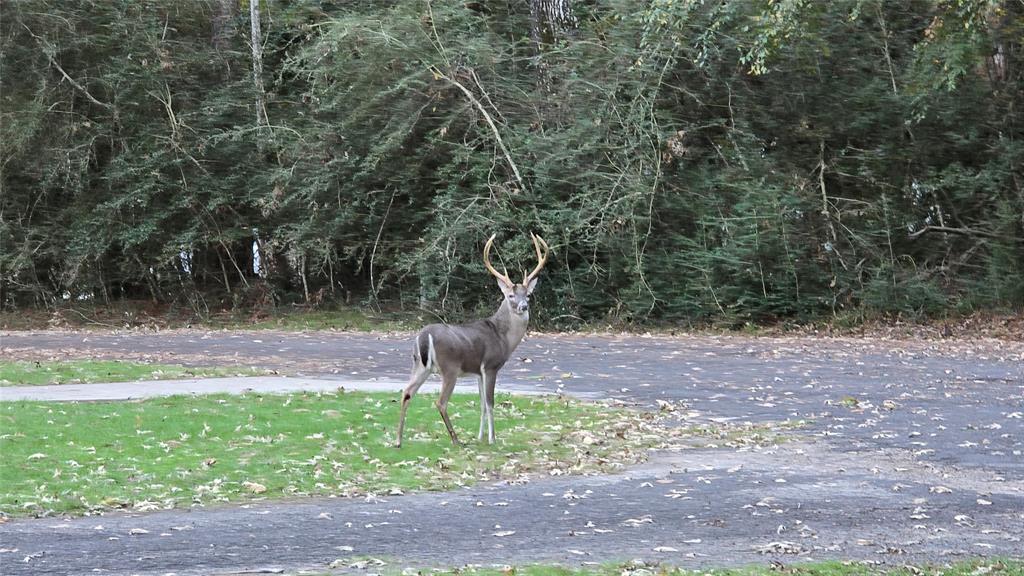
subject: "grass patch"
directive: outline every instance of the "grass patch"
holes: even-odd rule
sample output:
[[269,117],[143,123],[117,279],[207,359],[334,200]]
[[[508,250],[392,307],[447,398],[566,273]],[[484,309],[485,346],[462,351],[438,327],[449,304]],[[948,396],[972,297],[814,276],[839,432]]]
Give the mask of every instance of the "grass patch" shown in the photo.
[[398,413],[397,394],[306,393],[296,394],[156,398],[138,402],[90,403],[0,402],[0,450],[6,463],[0,469],[0,513],[12,516],[37,516],[58,513],[78,514],[113,508],[148,510],[250,499],[313,495],[347,496],[451,488],[499,478],[517,480],[535,473],[555,474],[613,470],[646,457],[647,449],[689,434],[685,429],[658,426],[655,414],[552,397],[501,397],[495,408],[498,442],[492,446],[475,442],[479,414],[475,395],[456,394],[448,411],[467,447],[452,447],[429,394],[411,403],[403,449],[392,448]]
[[[419,570],[416,574],[439,576],[776,576],[788,574],[794,576],[1024,576],[1024,561],[1011,559],[978,559],[959,562],[947,565],[928,565],[895,567],[874,565],[869,563],[837,561],[793,564],[781,567],[767,565],[730,569],[687,569],[635,561],[622,564],[610,564],[599,567],[571,568],[554,565],[543,565],[497,568],[478,568],[470,567],[442,570]],[[387,576],[395,576],[410,572],[385,568],[381,573]]]
[[263,375],[265,371],[243,368],[211,367],[198,368],[173,365],[117,361],[79,360],[81,361],[0,361],[0,386],[17,386],[106,382],[122,382],[144,380],[160,380],[202,377]]
[[335,330],[365,332],[384,331],[406,331],[421,328],[424,322],[411,313],[385,312],[378,313],[366,308],[346,308],[330,310],[296,311],[276,312],[269,316],[254,320],[250,317],[239,317],[215,318],[208,323],[213,326],[231,329],[300,331],[307,330]]
[[141,329],[170,329],[203,327],[211,329],[281,330],[286,331],[319,330],[368,331],[405,331],[417,329],[437,319],[418,311],[405,311],[391,308],[378,311],[367,306],[339,305],[315,309],[283,306],[270,310],[216,310],[199,317],[192,310],[153,304],[149,301],[118,301],[106,306],[99,304],[79,304],[53,309],[25,308],[14,311],[0,311],[0,329],[11,330],[74,329],[79,330]]

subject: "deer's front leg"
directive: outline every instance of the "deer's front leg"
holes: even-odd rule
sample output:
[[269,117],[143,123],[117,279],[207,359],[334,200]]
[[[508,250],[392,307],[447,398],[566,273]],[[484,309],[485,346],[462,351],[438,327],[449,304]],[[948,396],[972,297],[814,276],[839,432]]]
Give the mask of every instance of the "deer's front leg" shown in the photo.
[[484,371],[482,368],[478,381],[480,416],[480,423],[478,433],[478,441],[482,441],[484,433],[486,418],[486,403],[485,382]]
[[443,381],[440,396],[437,402],[437,407],[444,423],[450,436],[451,440],[454,445],[461,445],[449,418],[447,411],[447,405],[456,383],[457,375],[447,374],[442,374]]
[[488,431],[488,443],[493,444],[495,440],[494,418],[493,413],[495,389],[496,383],[497,370],[485,372],[484,379],[484,385],[486,389],[486,401],[484,405],[486,408],[486,416]]

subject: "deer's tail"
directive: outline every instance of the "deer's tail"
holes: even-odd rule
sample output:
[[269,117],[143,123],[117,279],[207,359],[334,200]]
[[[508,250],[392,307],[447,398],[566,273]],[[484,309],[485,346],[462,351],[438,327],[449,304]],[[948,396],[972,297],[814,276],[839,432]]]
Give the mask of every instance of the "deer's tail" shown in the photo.
[[429,370],[433,366],[434,360],[434,345],[432,335],[428,333],[421,333],[417,336],[416,345],[416,359],[418,364]]

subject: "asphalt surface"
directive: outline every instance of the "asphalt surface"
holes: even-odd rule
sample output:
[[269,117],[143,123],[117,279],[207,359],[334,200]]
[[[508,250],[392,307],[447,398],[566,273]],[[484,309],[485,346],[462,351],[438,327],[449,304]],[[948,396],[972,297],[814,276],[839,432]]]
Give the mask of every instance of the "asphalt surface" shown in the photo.
[[[608,397],[655,408],[659,399],[685,404],[691,418],[748,422],[804,421],[791,440],[770,449],[700,449],[653,455],[647,464],[613,476],[540,478],[523,485],[494,484],[456,491],[365,500],[319,499],[137,514],[115,513],[99,518],[14,520],[0,526],[0,569],[5,574],[190,574],[268,570],[328,569],[380,558],[391,567],[556,562],[571,564],[640,558],[685,566],[716,566],[832,558],[863,559],[897,565],[913,562],[946,562],[969,556],[1024,556],[1024,344],[986,341],[920,342],[811,338],[576,336],[530,336],[499,377],[499,388]],[[86,333],[0,333],[0,353],[12,358],[102,357],[265,367],[321,380],[400,382],[410,366],[408,336],[200,332],[90,334]]]

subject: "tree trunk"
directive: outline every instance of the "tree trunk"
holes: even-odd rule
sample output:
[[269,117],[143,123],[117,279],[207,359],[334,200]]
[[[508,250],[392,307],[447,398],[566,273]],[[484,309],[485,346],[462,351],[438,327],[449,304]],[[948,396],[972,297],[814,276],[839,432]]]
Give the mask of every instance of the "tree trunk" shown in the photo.
[[228,28],[229,22],[234,18],[237,5],[237,0],[214,0],[211,37],[211,43],[216,50],[222,50],[227,47],[230,36],[230,32]]
[[269,125],[264,99],[264,86],[262,78],[263,69],[262,56],[262,39],[259,8],[259,0],[250,0],[251,43],[253,67],[253,79],[255,92],[256,120],[257,127]]
[[575,30],[578,25],[578,20],[573,13],[570,0],[530,0],[530,36],[534,43],[536,51],[540,55],[543,46],[553,44],[559,34]]

